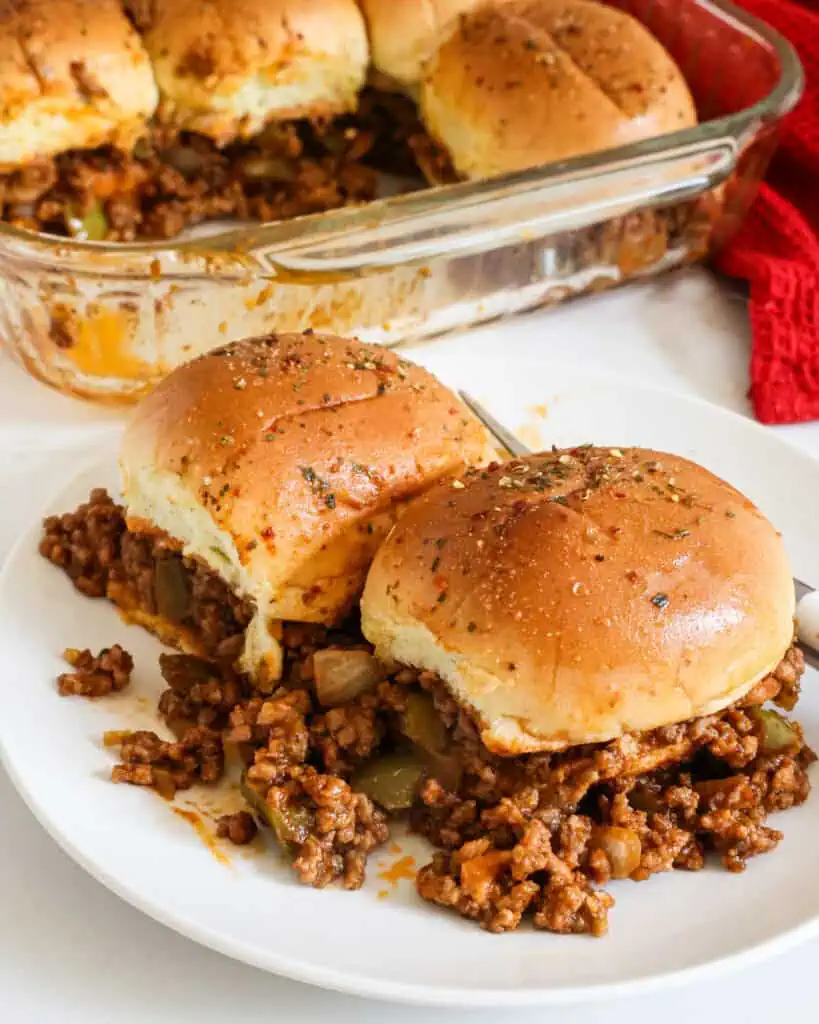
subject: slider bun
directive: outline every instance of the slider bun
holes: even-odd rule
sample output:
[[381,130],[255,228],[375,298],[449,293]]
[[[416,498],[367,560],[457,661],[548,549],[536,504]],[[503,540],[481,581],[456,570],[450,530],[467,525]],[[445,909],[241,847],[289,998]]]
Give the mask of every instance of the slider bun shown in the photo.
[[483,178],[624,145],[695,125],[695,107],[682,74],[658,41],[634,18],[612,7],[584,0],[510,0],[498,6],[485,6],[465,16],[428,64],[421,84],[420,107],[426,128],[449,152],[455,168],[464,179]]
[[111,143],[127,150],[143,132],[156,107],[158,97],[150,63],[138,37],[115,0],[28,0],[24,3],[4,0],[0,3],[0,172],[74,148],[91,148]]
[[376,72],[375,81],[379,86],[410,92],[416,91],[425,64],[452,25],[457,16],[475,8],[483,0],[359,0],[366,19],[370,43],[372,64]]
[[586,449],[538,455],[466,477],[463,490],[450,483],[435,489],[407,512],[380,550],[370,571],[362,601],[362,627],[381,658],[436,672],[459,701],[476,712],[486,746],[500,754],[540,751],[599,741],[716,712],[733,703],[775,668],[793,639],[794,588],[783,544],[770,522],[733,487],[684,458],[640,449]]
[[365,80],[369,56],[364,20],[354,0],[201,0],[154,0],[151,11],[138,17],[161,92],[159,120],[174,129],[196,131],[224,144],[234,139],[253,137],[271,120],[331,115],[355,109],[358,93]]
[[485,431],[431,374],[381,347],[319,334],[289,334],[244,340],[216,350],[175,370],[141,403],[126,432],[121,454],[124,500],[131,529],[158,529],[182,544],[184,553],[202,560],[237,593],[256,602],[256,616],[247,634],[244,666],[254,673],[261,662],[275,673],[279,648],[274,638],[280,619],[335,624],[349,612],[362,588],[373,554],[408,502],[440,479],[491,457]]

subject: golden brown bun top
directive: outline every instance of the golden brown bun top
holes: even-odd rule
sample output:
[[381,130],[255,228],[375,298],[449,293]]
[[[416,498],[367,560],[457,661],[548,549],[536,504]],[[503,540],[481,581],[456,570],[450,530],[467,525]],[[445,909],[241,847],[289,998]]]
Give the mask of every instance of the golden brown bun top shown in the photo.
[[607,740],[625,732],[648,729],[708,713],[732,703],[775,667],[793,638],[794,590],[783,542],[768,520],[738,491],[703,468],[680,457],[639,449],[586,448],[535,456],[464,477],[465,488],[442,484],[413,506],[380,549],[370,573],[362,603],[363,629],[380,654],[441,673],[461,702],[474,707],[482,721],[486,745],[504,754]]
[[268,119],[327,115],[352,109],[366,72],[368,53],[364,20],[355,0],[129,0],[130,11],[150,54],[162,95],[158,119],[181,128],[199,131],[225,143],[235,136],[248,137],[261,129]]
[[334,49],[333,36],[340,36],[342,44],[347,33],[356,32],[362,21],[354,0],[129,0],[126,4],[137,27],[146,35],[151,51],[163,50],[162,57],[172,52],[178,58],[178,72],[201,78],[245,75],[249,69],[271,66],[286,60],[299,48]]
[[421,87],[421,108],[428,129],[451,153],[457,170],[465,177],[483,177],[615,147],[688,127],[697,122],[693,101],[680,70],[658,41],[634,18],[614,8],[587,0],[511,0],[466,14],[429,63]]
[[487,434],[448,389],[422,368],[377,345],[313,333],[275,335],[236,342],[178,368],[139,406],[125,437],[121,461],[126,478],[125,495],[129,510],[186,540],[189,548],[227,574],[227,568],[208,555],[214,523],[241,565],[234,568],[244,590],[265,603],[276,618],[335,622],[359,593],[374,550],[392,524],[401,503],[427,489],[442,477],[487,460]]
[[5,137],[0,140],[0,158],[3,163],[20,162],[73,146],[98,145],[107,142],[131,144],[155,109],[157,97],[150,64],[138,36],[124,15],[118,0],[0,0],[0,126]]
[[454,21],[458,16],[476,7],[486,0],[358,0],[367,22],[373,66],[378,72],[407,89],[412,89],[420,80],[424,64],[444,37]]

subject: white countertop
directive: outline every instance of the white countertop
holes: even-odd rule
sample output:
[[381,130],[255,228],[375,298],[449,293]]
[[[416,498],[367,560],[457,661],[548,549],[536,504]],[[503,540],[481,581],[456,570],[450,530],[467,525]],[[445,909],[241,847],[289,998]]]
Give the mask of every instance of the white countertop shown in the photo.
[[[88,876],[57,848],[29,813],[0,768],[0,1020],[14,1024],[97,1024],[143,1022],[222,1022],[232,1020],[366,1024],[459,1021],[488,1024],[506,1016],[495,1011],[460,1012],[392,1006],[324,992],[280,980],[202,949],[132,910]],[[553,361],[609,370],[706,399],[745,415],[749,334],[744,300],[702,271],[691,271],[566,307],[483,328],[451,344],[492,349],[503,335],[498,357],[513,362],[517,345],[530,344],[533,333]],[[0,358],[0,560],[19,531],[72,472],[78,455],[110,438],[117,427],[117,414],[65,399],[32,382],[16,366]],[[697,1017],[705,1023],[727,1017],[749,1024],[798,1014],[811,1019],[812,965],[819,960],[818,941],[750,972],[649,997],[586,1007],[515,1012],[515,1022],[556,1021],[578,1024],[688,1024]],[[773,429],[819,458],[818,423]],[[339,934],[340,944],[354,937]],[[19,680],[23,700],[26,679]]]

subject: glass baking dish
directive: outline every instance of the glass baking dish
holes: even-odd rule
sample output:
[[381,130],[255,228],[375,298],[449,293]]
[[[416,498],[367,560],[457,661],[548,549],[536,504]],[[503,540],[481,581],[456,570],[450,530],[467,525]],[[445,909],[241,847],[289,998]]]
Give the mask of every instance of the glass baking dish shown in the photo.
[[327,329],[393,345],[548,304],[705,258],[731,234],[747,209],[770,158],[782,119],[802,94],[802,70],[793,49],[773,30],[724,0],[615,0],[614,4],[636,16],[663,42],[684,72],[697,102],[699,126],[627,147],[482,182],[451,185],[267,226],[240,226],[193,240],[134,245],[74,242],[0,225],[0,329],[4,341],[34,376],[66,392],[102,400],[134,400],[174,366],[227,340],[275,330]]

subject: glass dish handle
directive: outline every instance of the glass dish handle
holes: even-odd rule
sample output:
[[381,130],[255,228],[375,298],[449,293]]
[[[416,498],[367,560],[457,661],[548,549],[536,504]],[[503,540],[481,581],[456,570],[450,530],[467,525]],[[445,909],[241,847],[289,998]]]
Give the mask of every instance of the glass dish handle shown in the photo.
[[275,276],[304,275],[363,275],[405,265],[479,253],[534,240],[564,231],[571,231],[639,209],[685,201],[721,184],[736,165],[738,147],[736,138],[727,137],[691,143],[674,151],[651,152],[614,163],[602,175],[598,166],[544,175],[541,168],[482,183],[448,187],[445,203],[436,191],[405,196],[379,216],[378,205],[347,211],[349,221],[343,229],[324,236],[319,231],[292,244],[273,246],[261,255]]

